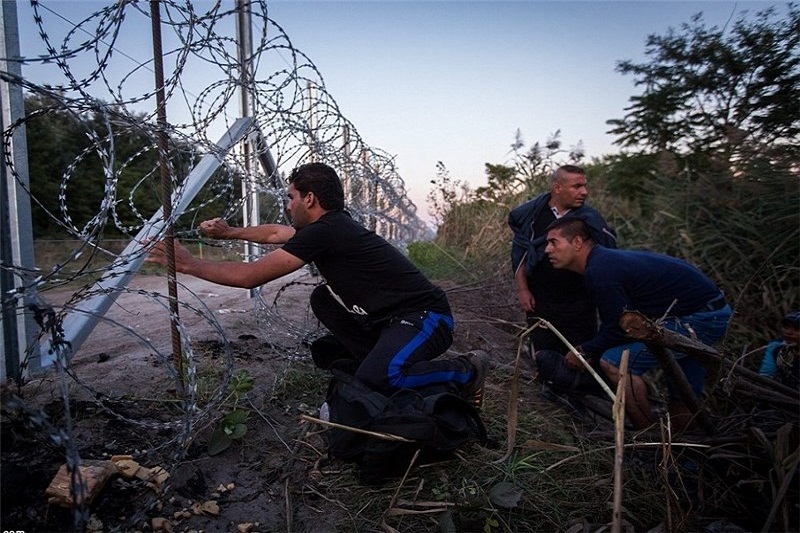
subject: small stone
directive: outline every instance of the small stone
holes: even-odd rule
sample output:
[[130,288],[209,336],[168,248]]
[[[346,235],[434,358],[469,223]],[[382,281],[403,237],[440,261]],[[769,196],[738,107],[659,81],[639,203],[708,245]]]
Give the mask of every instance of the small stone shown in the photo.
[[203,503],[201,507],[203,513],[213,516],[217,516],[220,514],[220,510],[219,506],[216,501],[210,500]]
[[127,456],[129,458],[114,459],[120,456],[112,456],[112,461],[116,467],[121,476],[127,479],[132,479],[136,476],[141,467],[138,463]]
[[172,525],[170,521],[166,518],[162,517],[156,517],[151,519],[151,527],[154,532],[172,533]]

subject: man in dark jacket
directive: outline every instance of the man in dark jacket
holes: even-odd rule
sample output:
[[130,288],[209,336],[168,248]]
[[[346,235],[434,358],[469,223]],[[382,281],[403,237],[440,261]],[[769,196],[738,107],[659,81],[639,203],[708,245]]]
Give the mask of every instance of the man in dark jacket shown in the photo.
[[[520,308],[525,312],[529,326],[538,318],[548,320],[571,344],[578,344],[594,337],[597,331],[597,315],[595,306],[585,289],[582,277],[576,273],[564,270],[555,270],[545,256],[547,228],[554,221],[563,217],[576,217],[585,221],[589,226],[597,244],[612,248],[616,246],[616,235],[597,211],[585,204],[588,195],[587,180],[583,168],[571,165],[558,167],[551,177],[551,190],[513,209],[509,216],[508,223],[513,232],[511,257]],[[563,342],[548,328],[536,328],[530,336],[534,350],[554,350],[562,353],[566,351]]]

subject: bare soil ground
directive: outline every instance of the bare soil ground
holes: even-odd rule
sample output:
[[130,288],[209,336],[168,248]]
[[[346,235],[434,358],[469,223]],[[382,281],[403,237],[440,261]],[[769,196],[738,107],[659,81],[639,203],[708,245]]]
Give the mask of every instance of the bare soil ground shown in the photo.
[[[457,323],[452,353],[486,349],[493,358],[482,414],[491,441],[487,447],[469,445],[447,463],[415,467],[407,477],[378,486],[360,485],[354,465],[328,460],[322,434],[324,427],[303,417],[317,416],[330,376],[312,365],[307,343],[321,333],[306,304],[316,278],[305,272],[292,280],[267,286],[259,297],[179,275],[181,338],[192,354],[185,362],[185,393],[179,395],[171,358],[173,340],[165,277],[138,275],[72,358],[67,376],[53,371],[4,387],[0,431],[1,531],[54,532],[81,530],[111,532],[459,532],[566,531],[576,533],[609,530],[614,468],[612,424],[597,411],[580,415],[541,397],[541,386],[530,379],[529,367],[516,382],[512,372],[522,320],[507,279],[489,280],[473,286],[445,285]],[[738,533],[755,530],[798,531],[797,423],[782,415],[751,428],[754,414],[740,410],[717,423],[732,430],[715,438],[666,445],[663,434],[628,434],[624,468],[624,532],[699,531]],[[47,502],[46,489],[65,462],[107,461],[116,455],[128,455],[148,473],[162,468],[170,476],[161,482],[114,474],[82,513]],[[247,411],[246,433],[214,456],[208,450],[225,417],[235,410]],[[44,291],[42,298],[58,309],[72,298],[73,290]],[[507,454],[510,427],[515,430],[513,453]]]
[[[327,374],[312,367],[305,337],[317,327],[306,305],[313,277],[302,275],[290,283],[267,287],[259,300],[250,298],[248,291],[223,287],[179,275],[182,336],[191,346],[197,369],[197,391],[189,428],[170,368],[172,329],[165,300],[154,293],[167,294],[165,277],[138,275],[72,358],[67,377],[53,371],[34,377],[21,387],[7,386],[2,424],[2,530],[69,531],[77,515],[70,510],[49,504],[44,492],[72,449],[82,460],[106,460],[115,455],[129,455],[144,468],[164,467],[171,476],[157,491],[145,481],[114,476],[88,508],[90,531],[149,531],[159,527],[177,531],[329,531],[366,530],[351,515],[358,510],[343,509],[335,497],[326,497],[325,490],[352,467],[328,464],[318,427],[299,418],[305,413],[315,416],[324,398]],[[491,350],[501,365],[513,363],[515,342],[510,324],[514,313],[504,289],[459,289],[451,295],[459,331],[452,350],[463,352],[476,347]],[[219,420],[236,406],[248,410],[247,433],[219,455],[209,456],[207,446]],[[241,394],[226,394],[222,401],[211,401],[215,392],[227,393],[222,379],[244,370],[252,380],[253,388]],[[73,295],[69,289],[41,294],[57,308]],[[28,414],[7,410],[10,393],[18,394]],[[45,412],[49,423],[35,427],[28,415]],[[64,441],[55,434],[68,426],[72,426]],[[496,318],[487,321],[487,306]]]

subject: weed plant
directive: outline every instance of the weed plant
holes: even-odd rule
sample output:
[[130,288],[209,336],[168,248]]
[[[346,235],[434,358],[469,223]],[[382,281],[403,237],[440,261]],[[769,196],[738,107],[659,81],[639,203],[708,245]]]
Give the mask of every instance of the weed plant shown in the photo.
[[[735,312],[721,353],[750,369],[757,369],[764,344],[777,336],[779,320],[786,312],[800,308],[800,185],[794,169],[782,168],[779,161],[759,167],[757,162],[735,172],[710,166],[694,171],[665,155],[637,160],[636,172],[621,181],[618,176],[634,167],[614,166],[614,161],[597,162],[589,168],[591,202],[617,231],[619,248],[644,249],[676,256],[700,267],[723,289]],[[763,410],[764,406],[742,397],[734,397],[715,384],[720,369],[710,368],[706,404],[717,417],[719,437],[708,447],[665,446],[657,435],[645,445],[637,438],[629,442],[624,461],[623,514],[637,532],[659,526],[671,531],[697,531],[725,519],[749,530],[797,524],[796,483],[797,423],[786,423],[786,415]],[[591,439],[567,418],[523,399],[519,407],[516,449],[501,465],[492,450],[471,450],[453,470],[434,477],[455,488],[463,485],[460,474],[476,481],[482,499],[477,512],[455,496],[460,490],[424,492],[430,482],[420,482],[416,494],[434,499],[444,493],[452,496],[449,512],[456,531],[538,531],[595,530],[610,522],[613,453],[609,439]],[[488,201],[469,197],[443,214],[434,247],[458,251],[458,262],[471,265],[472,279],[496,280],[505,275],[506,286],[513,287],[509,263],[511,235],[505,224],[509,210],[543,191],[526,194],[494,194],[503,201]],[[502,406],[489,401],[483,413],[491,434],[502,444],[506,422]],[[507,509],[491,499],[492,489],[506,483],[519,491],[519,501]],[[397,530],[436,531],[433,523],[404,515]],[[768,516],[783,490],[794,491],[779,514]],[[557,451],[554,445],[574,447],[573,452]],[[574,459],[561,463],[570,453]]]

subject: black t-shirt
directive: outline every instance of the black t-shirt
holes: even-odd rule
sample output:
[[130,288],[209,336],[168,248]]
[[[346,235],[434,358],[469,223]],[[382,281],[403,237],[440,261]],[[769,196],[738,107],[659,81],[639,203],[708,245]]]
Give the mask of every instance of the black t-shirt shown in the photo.
[[[554,269],[546,255],[534,268],[532,272],[528,277],[529,287],[536,300],[542,299],[542,306],[548,303],[565,303],[590,299],[586,289],[583,276],[570,270]],[[539,216],[533,224],[533,235],[542,235],[546,233],[548,226],[557,219],[549,206],[544,206]]]
[[381,237],[357,223],[346,212],[332,211],[325,214],[313,223],[301,229],[283,246],[283,250],[309,263],[314,263],[330,288],[348,311],[376,320],[380,320],[416,311],[428,310],[449,315],[450,309],[444,292],[433,284],[397,249]]

